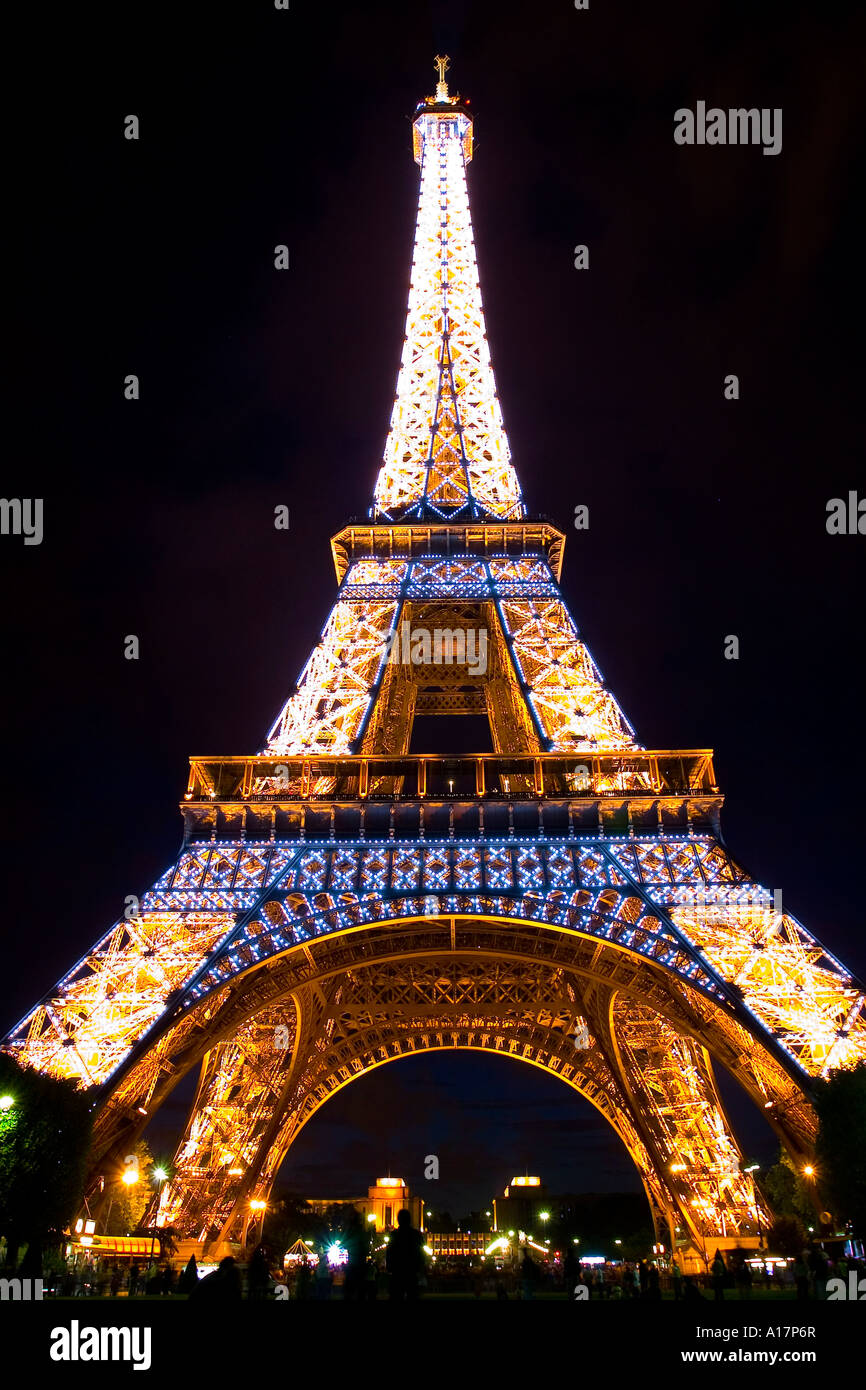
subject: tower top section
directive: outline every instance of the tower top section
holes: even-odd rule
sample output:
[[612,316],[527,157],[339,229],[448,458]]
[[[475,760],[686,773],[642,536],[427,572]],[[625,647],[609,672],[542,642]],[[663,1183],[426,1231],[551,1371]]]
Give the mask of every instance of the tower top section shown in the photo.
[[404,342],[388,436],[374,494],[373,518],[379,523],[466,523],[519,520],[526,515],[514,469],[495,385],[483,313],[465,171],[472,154],[472,121],[466,99],[450,94],[445,77],[450,59],[441,55],[434,60],[439,80],[434,94],[419,102],[413,121],[414,156],[421,169],[418,208]]
[[434,63],[438,76],[435,94],[425,98],[417,105],[413,122],[413,147],[415,162],[421,165],[425,144],[439,144],[441,140],[457,138],[462,145],[465,162],[470,162],[472,158],[472,140],[473,124],[468,99],[461,98],[459,94],[450,95],[445,75],[450,66],[450,58],[445,55],[435,57]]

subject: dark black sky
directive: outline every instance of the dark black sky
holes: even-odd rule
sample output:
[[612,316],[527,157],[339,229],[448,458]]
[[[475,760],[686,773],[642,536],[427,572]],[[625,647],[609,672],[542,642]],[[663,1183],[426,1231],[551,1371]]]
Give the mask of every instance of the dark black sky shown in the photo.
[[[45,498],[45,541],[37,548],[3,537],[4,984],[0,1029],[12,1025],[177,854],[188,754],[255,751],[317,638],[335,591],[328,537],[371,500],[399,364],[417,188],[408,117],[433,84],[433,53],[452,54],[451,85],[469,96],[478,121],[470,190],[493,361],[513,454],[529,506],[568,527],[577,503],[590,506],[590,531],[569,534],[562,585],[592,652],[646,746],[715,746],[730,850],[851,967],[864,971],[860,894],[863,537],[826,535],[826,500],[863,484],[860,332],[853,292],[862,263],[862,227],[854,214],[856,153],[862,132],[862,23],[810,4],[647,3],[501,3],[354,5],[293,0],[289,12],[238,4],[43,11],[17,53],[20,82],[7,180],[13,237],[12,389],[3,495]],[[419,1178],[425,1152],[448,1154],[440,1205],[476,1206],[525,1164],[562,1189],[632,1183],[620,1145],[588,1108],[537,1071],[454,1055],[388,1067],[340,1094],[305,1131],[285,1171],[305,1189],[360,1192],[384,1162]],[[702,99],[709,104],[783,108],[783,150],[676,147],[672,112]],[[126,373],[141,375],[142,401],[122,401]],[[140,142],[122,139],[124,115],[141,117]],[[276,503],[292,509],[288,535],[271,525]],[[123,660],[125,634],[140,635],[141,661]],[[274,244],[289,244],[291,270],[273,270]],[[590,271],[573,270],[574,244],[589,244]],[[741,660],[723,660],[725,635],[740,636]],[[741,400],[723,400],[723,378],[739,375]]]

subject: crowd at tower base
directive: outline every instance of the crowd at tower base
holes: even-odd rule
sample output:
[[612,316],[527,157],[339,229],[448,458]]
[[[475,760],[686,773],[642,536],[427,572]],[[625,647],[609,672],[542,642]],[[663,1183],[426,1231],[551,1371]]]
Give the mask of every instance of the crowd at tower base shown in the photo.
[[[802,1302],[866,1298],[866,1260],[839,1255],[835,1260],[815,1244],[793,1259],[761,1258],[741,1250],[741,1260],[727,1259],[717,1250],[704,1275],[684,1275],[676,1258],[663,1267],[654,1260],[582,1262],[571,1252],[544,1257],[524,1247],[511,1262],[464,1256],[434,1262],[423,1252],[423,1234],[406,1221],[400,1223],[384,1256],[371,1254],[349,1234],[341,1259],[318,1258],[306,1249],[282,1264],[267,1247],[258,1246],[247,1263],[226,1255],[216,1264],[191,1257],[180,1267],[178,1261],[73,1257],[46,1267],[40,1298],[161,1298],[209,1302],[270,1301],[409,1301],[432,1296],[525,1301],[539,1297],[586,1301],[695,1301],[779,1297]],[[33,1298],[28,1281],[0,1278],[1,1301]]]
[[[41,1297],[172,1298],[211,1301],[404,1301],[427,1297],[518,1299],[565,1298],[580,1301],[696,1301],[774,1297],[800,1300],[858,1299],[861,1282],[866,1296],[866,1261],[861,1242],[845,1237],[833,1241],[812,1239],[801,1252],[785,1257],[753,1242],[718,1241],[699,1255],[686,1244],[674,1251],[651,1241],[640,1255],[643,1237],[601,1241],[599,1253],[591,1253],[593,1243],[612,1217],[627,1222],[640,1205],[630,1194],[553,1195],[540,1177],[527,1174],[514,1177],[485,1212],[475,1212],[454,1231],[398,1176],[378,1177],[363,1197],[291,1199],[272,1203],[274,1224],[255,1245],[185,1239],[160,1228],[124,1236],[99,1235],[92,1220],[80,1220],[61,1250],[43,1258]],[[1,1298],[33,1298],[23,1287],[27,1280],[0,1279]],[[583,1242],[572,1234],[568,1221],[583,1212]],[[285,1229],[304,1221],[308,1231],[286,1243]],[[15,1275],[6,1265],[5,1242],[0,1238],[0,1275]],[[605,1254],[605,1247],[623,1249],[622,1257]],[[594,1227],[589,1220],[590,1208],[598,1218]]]

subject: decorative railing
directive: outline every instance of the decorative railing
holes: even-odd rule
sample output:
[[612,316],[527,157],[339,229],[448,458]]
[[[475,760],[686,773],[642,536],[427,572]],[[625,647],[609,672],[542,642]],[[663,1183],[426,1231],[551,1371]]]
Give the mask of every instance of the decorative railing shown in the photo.
[[718,797],[710,750],[660,751],[638,750],[625,753],[549,754],[408,755],[192,757],[186,802],[257,803],[400,801],[436,801],[557,799]]

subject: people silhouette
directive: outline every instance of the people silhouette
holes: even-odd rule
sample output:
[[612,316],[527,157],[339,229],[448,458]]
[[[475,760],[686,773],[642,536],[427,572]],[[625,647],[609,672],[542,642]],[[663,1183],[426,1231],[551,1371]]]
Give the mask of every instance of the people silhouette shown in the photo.
[[198,1270],[196,1256],[192,1253],[187,1264],[182,1272],[178,1281],[178,1293],[191,1295],[198,1283]]
[[343,1288],[343,1299],[361,1301],[365,1296],[365,1276],[370,1244],[368,1233],[356,1209],[352,1208],[347,1217],[343,1232],[343,1244],[347,1254],[346,1272]]
[[233,1257],[227,1256],[221,1260],[218,1268],[200,1280],[190,1294],[189,1302],[199,1301],[234,1302],[242,1299],[241,1277]]
[[523,1299],[527,1300],[533,1298],[535,1285],[537,1281],[538,1271],[536,1266],[529,1254],[528,1250],[524,1250],[520,1268],[521,1294]]
[[247,1297],[251,1300],[263,1300],[268,1298],[269,1294],[271,1281],[269,1264],[263,1248],[260,1244],[253,1253],[248,1270],[248,1278]]
[[389,1241],[386,1254],[386,1266],[390,1279],[390,1297],[401,1302],[417,1299],[419,1291],[419,1281],[424,1269],[423,1235],[411,1226],[411,1217],[408,1210],[403,1209],[398,1212],[398,1224]]

